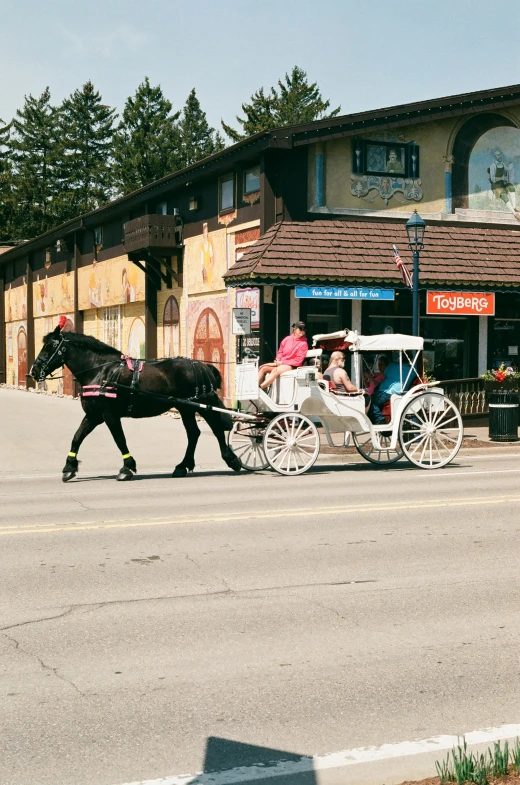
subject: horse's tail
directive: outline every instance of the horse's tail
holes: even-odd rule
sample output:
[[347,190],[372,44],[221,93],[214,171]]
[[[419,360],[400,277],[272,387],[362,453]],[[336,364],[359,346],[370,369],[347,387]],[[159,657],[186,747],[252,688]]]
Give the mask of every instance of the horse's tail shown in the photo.
[[211,364],[206,363],[206,367],[210,373],[210,377],[213,377],[212,381],[216,390],[220,389],[222,385],[222,376],[218,368]]

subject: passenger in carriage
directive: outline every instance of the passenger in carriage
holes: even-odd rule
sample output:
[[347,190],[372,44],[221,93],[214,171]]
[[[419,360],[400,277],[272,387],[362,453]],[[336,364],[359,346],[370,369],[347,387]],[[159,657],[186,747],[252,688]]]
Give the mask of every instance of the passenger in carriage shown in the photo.
[[372,404],[369,412],[369,416],[373,424],[385,424],[386,420],[382,410],[386,402],[389,401],[393,394],[402,394],[408,390],[411,385],[413,380],[409,364],[402,363],[402,377],[403,383],[401,383],[401,369],[399,363],[392,361],[386,366],[384,378],[372,398]]
[[261,389],[265,389],[273,383],[275,379],[283,373],[302,366],[304,360],[308,350],[308,344],[305,335],[305,323],[300,321],[293,324],[293,329],[292,334],[283,339],[280,345],[276,358],[274,362],[262,365],[259,370],[259,385]]
[[372,396],[385,378],[385,370],[388,364],[388,359],[384,355],[380,355],[377,361],[378,369],[378,373],[365,372],[363,375],[363,382],[368,395]]
[[344,369],[345,361],[345,354],[341,351],[334,351],[331,355],[328,368],[324,371],[323,378],[328,381],[332,382],[337,392],[360,392],[356,386],[351,381],[348,375]]

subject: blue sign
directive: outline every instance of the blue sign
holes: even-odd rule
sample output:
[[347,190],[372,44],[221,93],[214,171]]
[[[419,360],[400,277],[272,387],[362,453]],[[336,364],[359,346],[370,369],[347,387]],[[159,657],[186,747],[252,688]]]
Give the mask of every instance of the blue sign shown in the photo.
[[392,289],[334,286],[295,286],[295,292],[296,298],[313,299],[334,299],[363,300],[372,301],[379,300],[394,301],[396,292]]

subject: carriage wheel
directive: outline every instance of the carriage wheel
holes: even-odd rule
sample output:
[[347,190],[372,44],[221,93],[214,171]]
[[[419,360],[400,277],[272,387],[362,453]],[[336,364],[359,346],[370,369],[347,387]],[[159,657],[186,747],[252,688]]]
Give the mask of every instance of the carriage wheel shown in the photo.
[[373,443],[370,433],[353,434],[353,440],[357,450],[365,459],[377,465],[385,465],[397,462],[404,454],[398,441],[395,449],[390,449],[391,436],[383,432],[379,432],[379,437],[381,448],[376,448]]
[[253,472],[263,470],[269,467],[263,447],[263,441],[265,428],[251,423],[243,422],[236,422],[233,427],[228,436],[228,444],[240,461],[243,469]]
[[399,427],[399,438],[406,457],[417,466],[428,469],[439,468],[450,462],[456,455],[461,445],[463,434],[462,418],[459,411],[450,399],[439,393],[429,392],[423,392],[408,402],[403,411]]
[[317,429],[310,419],[303,415],[295,413],[293,414],[280,414],[271,421],[266,430],[264,440],[264,448],[266,457],[271,467],[280,474],[289,475],[297,475],[303,473],[312,467],[318,457],[320,446],[320,441]]

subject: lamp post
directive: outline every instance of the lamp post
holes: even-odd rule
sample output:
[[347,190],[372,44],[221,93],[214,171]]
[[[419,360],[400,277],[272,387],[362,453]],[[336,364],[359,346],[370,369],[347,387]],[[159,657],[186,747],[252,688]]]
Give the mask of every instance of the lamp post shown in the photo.
[[412,332],[414,336],[419,336],[419,254],[424,246],[423,240],[426,226],[425,222],[415,210],[413,216],[406,222],[406,230],[408,238],[408,244],[413,253],[413,323]]

